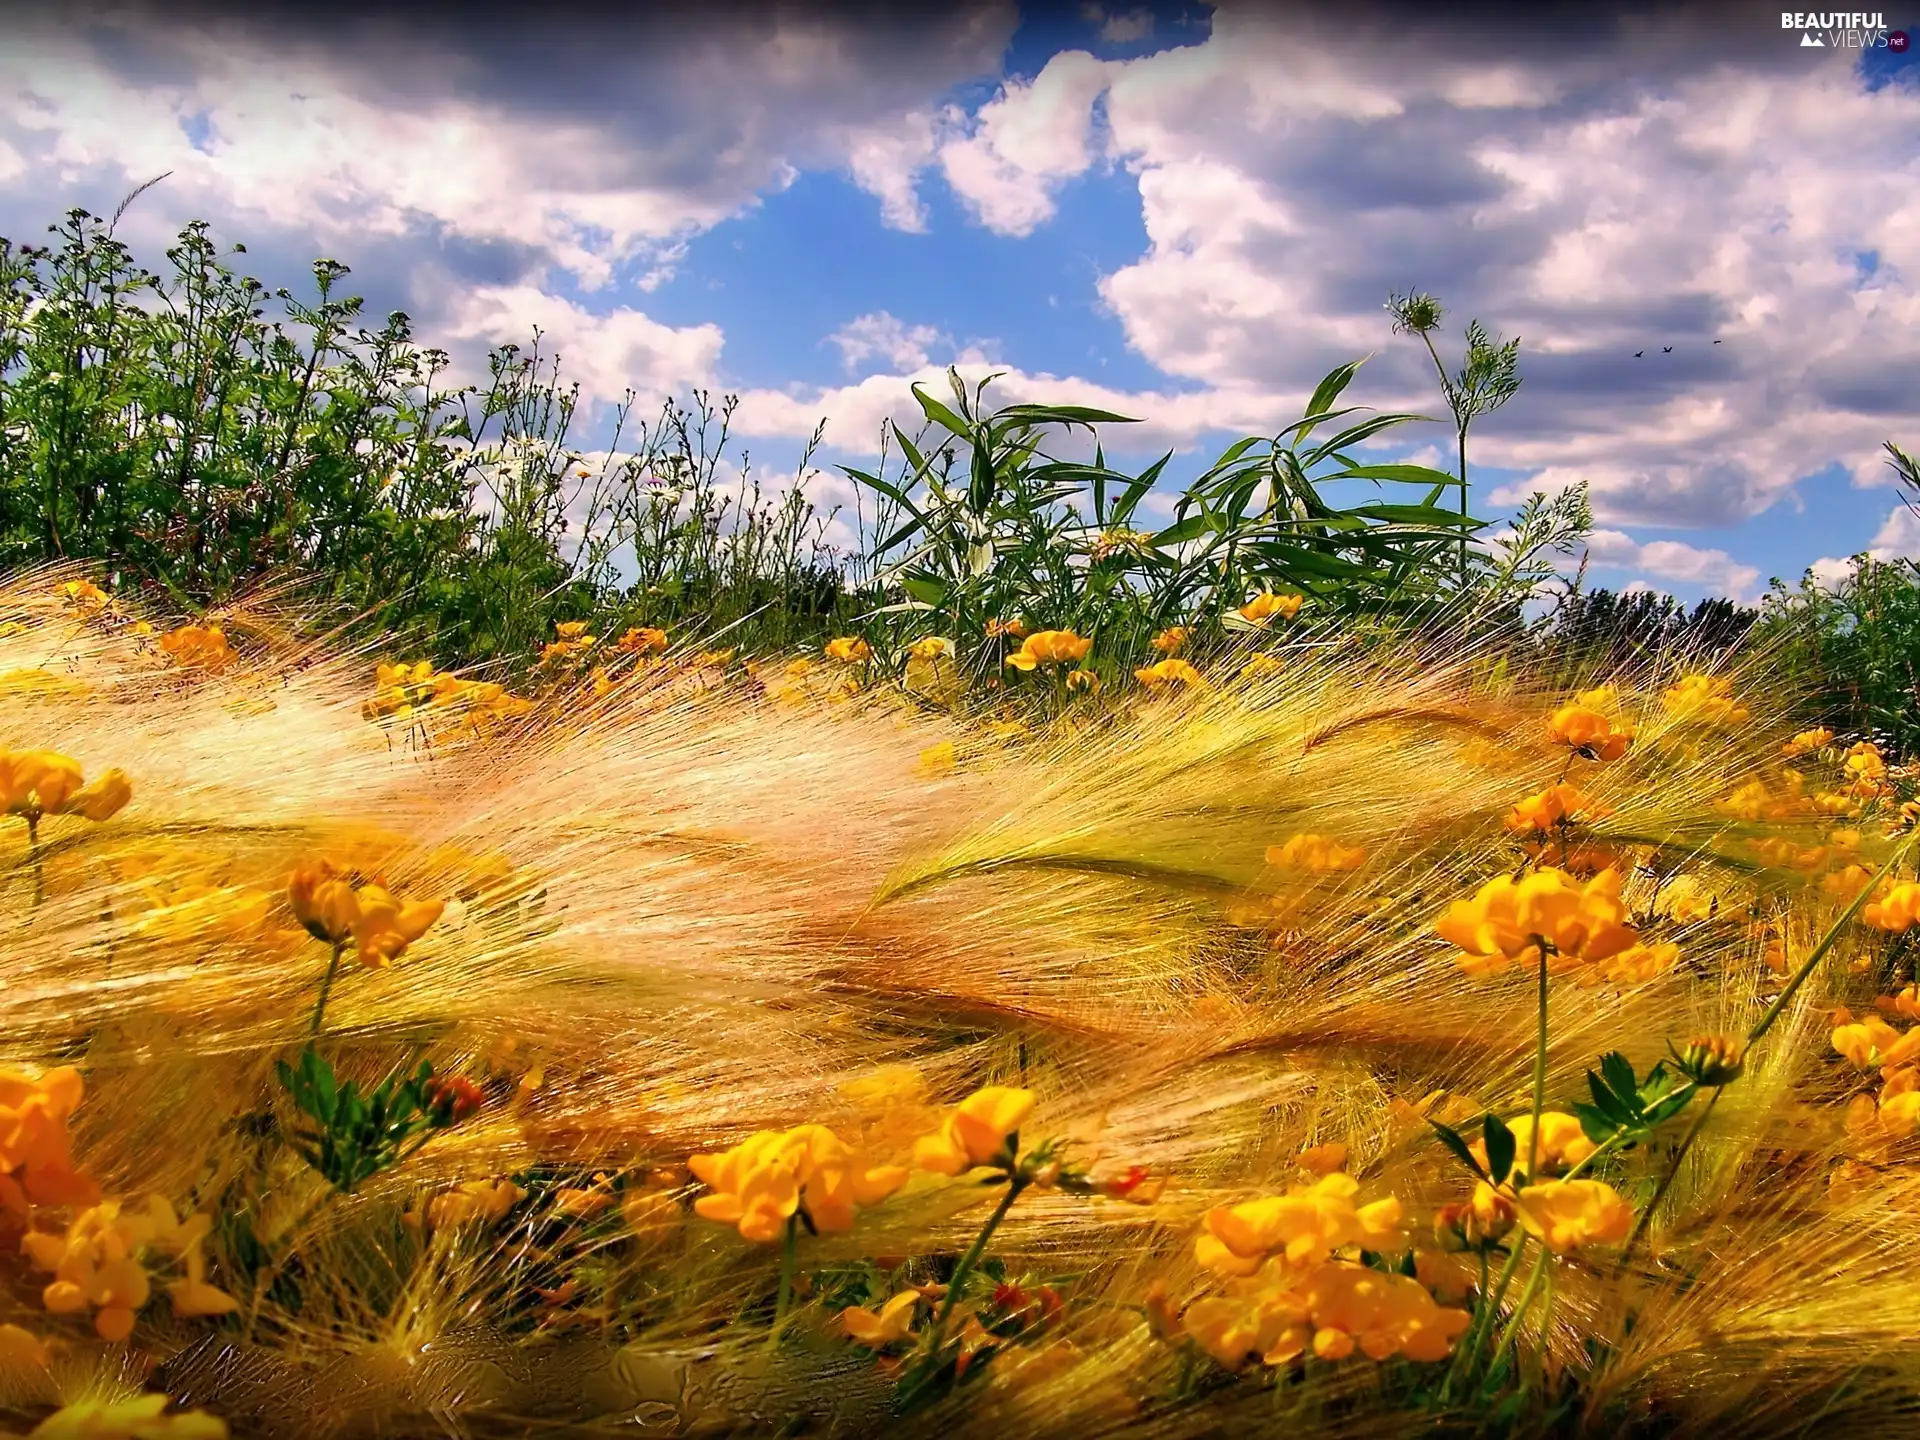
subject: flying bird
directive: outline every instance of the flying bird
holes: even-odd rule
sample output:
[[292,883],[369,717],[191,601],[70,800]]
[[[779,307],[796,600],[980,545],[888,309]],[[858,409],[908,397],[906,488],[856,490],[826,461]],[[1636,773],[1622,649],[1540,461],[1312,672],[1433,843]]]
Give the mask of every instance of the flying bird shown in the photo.
[[1662,353],[1671,354],[1674,347],[1671,346],[1666,346],[1662,348]]
[[1715,339],[1712,343],[1716,345],[1723,343],[1722,339]]
[[1635,352],[1634,358],[1643,358],[1645,351]]

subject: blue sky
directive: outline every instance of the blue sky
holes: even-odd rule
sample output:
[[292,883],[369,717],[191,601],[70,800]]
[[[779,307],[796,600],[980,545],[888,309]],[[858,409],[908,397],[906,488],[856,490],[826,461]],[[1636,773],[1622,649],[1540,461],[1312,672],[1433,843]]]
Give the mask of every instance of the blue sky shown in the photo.
[[[1001,397],[1093,403],[1143,419],[1108,454],[1136,465],[1174,448],[1170,475],[1192,474],[1237,434],[1277,430],[1334,363],[1372,353],[1352,398],[1431,413],[1440,402],[1422,351],[1391,331],[1382,305],[1390,288],[1432,289],[1449,305],[1447,345],[1470,316],[1522,341],[1522,392],[1476,434],[1476,510],[1497,519],[1530,490],[1586,481],[1596,506],[1592,581],[1753,600],[1773,575],[1832,574],[1856,550],[1920,557],[1920,518],[1904,508],[1877,453],[1883,440],[1920,444],[1920,53],[1811,46],[1760,4],[1539,9],[1522,22],[1495,7],[1080,4],[978,0],[929,11],[874,5],[659,9],[631,19],[552,6],[540,26],[306,7],[20,9],[0,70],[0,233],[28,240],[72,203],[107,212],[134,183],[172,171],[129,215],[122,232],[152,258],[184,221],[204,217],[270,283],[296,284],[316,253],[347,261],[372,310],[408,309],[423,337],[469,357],[540,325],[596,399],[636,388],[647,405],[694,385],[742,396],[735,429],[763,472],[789,473],[817,419],[828,419],[827,469],[807,483],[825,504],[846,498],[830,462],[864,459],[887,417],[912,418],[909,382],[1004,369]],[[1448,442],[1436,425],[1399,448],[1433,461]],[[1920,35],[1920,12],[1885,16]]]

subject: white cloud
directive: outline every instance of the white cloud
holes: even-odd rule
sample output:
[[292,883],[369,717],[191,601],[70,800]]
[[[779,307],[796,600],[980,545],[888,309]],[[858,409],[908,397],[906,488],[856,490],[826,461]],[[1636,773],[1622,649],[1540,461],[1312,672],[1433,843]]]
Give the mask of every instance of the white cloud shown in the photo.
[[930,113],[912,113],[903,118],[896,128],[867,131],[851,147],[848,166],[857,184],[881,201],[883,224],[910,233],[926,233],[927,217],[917,190],[918,175],[935,156],[937,145],[935,119]]
[[1102,18],[1099,37],[1103,43],[1118,45],[1134,44],[1151,37],[1154,32],[1154,17],[1149,9],[1137,8],[1124,12],[1115,12],[1102,15],[1096,5],[1094,18]]
[[601,315],[530,285],[478,287],[465,293],[443,322],[444,333],[451,339],[483,342],[489,346],[508,342],[524,344],[536,327],[542,332],[541,352],[563,357],[563,374],[580,383],[584,397],[616,402],[631,388],[643,404],[652,405],[689,387],[711,383],[724,340],[719,326],[709,323],[677,329],[624,306]]
[[[1907,503],[1892,509],[1865,551],[1871,558],[1884,562],[1899,560],[1920,561],[1920,513]],[[1852,574],[1852,557],[1822,557],[1810,567],[1815,579],[1830,588]]]
[[1052,57],[1033,82],[1009,81],[998,96],[978,109],[971,132],[945,141],[938,154],[949,184],[982,223],[998,234],[1025,236],[1054,215],[1053,193],[1063,181],[1086,172],[1092,162],[1092,104],[1107,85],[1108,64],[1083,51],[1066,51]]
[[1685,583],[1741,601],[1753,601],[1760,573],[1755,567],[1737,562],[1723,550],[1699,548],[1675,541],[1661,540],[1641,543],[1619,530],[1595,529],[1588,538],[1586,548],[1591,566],[1606,569],[1621,569],[1660,579]]
[[920,370],[929,366],[928,347],[943,342],[950,347],[953,342],[932,325],[908,326],[885,310],[859,316],[828,337],[829,341],[840,348],[845,366],[850,371],[871,356],[880,356],[891,365],[895,373]]

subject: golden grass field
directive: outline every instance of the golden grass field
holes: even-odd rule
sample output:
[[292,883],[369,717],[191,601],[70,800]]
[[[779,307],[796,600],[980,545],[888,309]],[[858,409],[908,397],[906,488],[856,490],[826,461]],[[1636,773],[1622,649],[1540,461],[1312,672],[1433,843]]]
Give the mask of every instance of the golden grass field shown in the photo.
[[[968,724],[913,704],[859,661],[692,664],[674,652],[614,656],[597,682],[562,651],[528,701],[450,687],[404,714],[376,692],[376,663],[413,659],[305,641],[269,607],[226,615],[220,645],[63,592],[73,573],[30,572],[0,593],[0,708],[14,808],[3,829],[0,1410],[15,1433],[52,1436],[1609,1434],[1898,1435],[1920,1420],[1920,1258],[1911,821],[1906,778],[1846,736],[1791,739],[1785,686],[1759,671],[1696,678],[1682,655],[1651,677],[1546,685],[1473,649],[1380,652],[1279,616],[1257,637],[1269,659],[1209,671],[1205,686],[1074,695],[1050,718]],[[350,1186],[332,1184],[299,1152],[306,1121],[275,1069],[307,1047],[362,1091],[430,1063],[439,1107]],[[1613,1136],[1566,1121],[1610,1050],[1688,1097],[1663,1123]],[[132,797],[97,822],[30,791],[41,751],[127,777]],[[1457,1129],[1491,1171],[1485,1114],[1519,1122],[1518,1170],[1480,1186],[1430,1122]],[[1565,712],[1579,693],[1602,738],[1574,745]],[[360,960],[377,911],[399,953]]]

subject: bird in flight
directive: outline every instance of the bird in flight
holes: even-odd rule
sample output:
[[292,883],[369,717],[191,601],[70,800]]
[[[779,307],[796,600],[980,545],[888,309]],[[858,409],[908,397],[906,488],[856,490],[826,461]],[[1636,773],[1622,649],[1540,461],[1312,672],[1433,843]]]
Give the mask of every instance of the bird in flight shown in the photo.
[[1722,339],[1715,339],[1712,343],[1716,345],[1723,343]]
[[1662,353],[1671,354],[1674,347],[1671,346],[1662,347]]
[[1639,351],[1635,353],[1634,358],[1643,358],[1645,351]]

